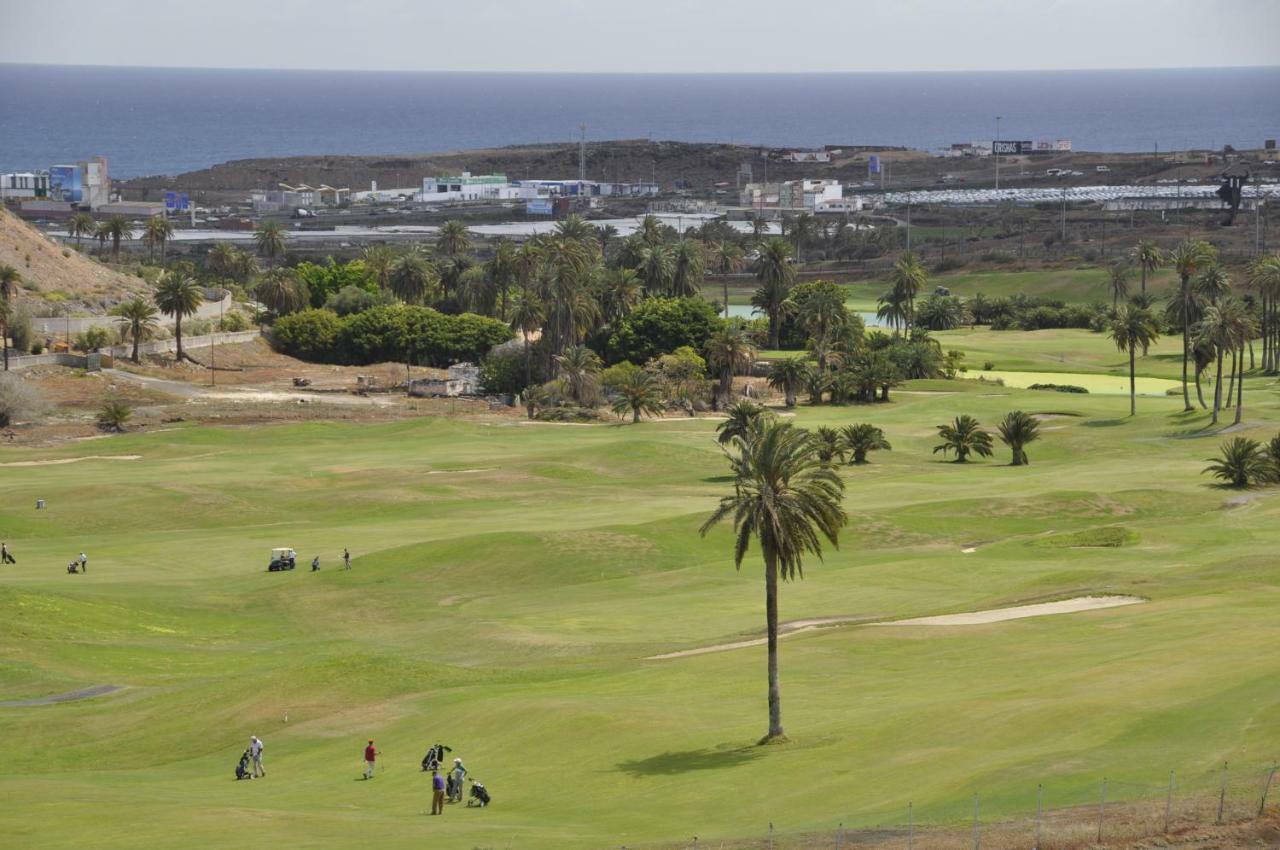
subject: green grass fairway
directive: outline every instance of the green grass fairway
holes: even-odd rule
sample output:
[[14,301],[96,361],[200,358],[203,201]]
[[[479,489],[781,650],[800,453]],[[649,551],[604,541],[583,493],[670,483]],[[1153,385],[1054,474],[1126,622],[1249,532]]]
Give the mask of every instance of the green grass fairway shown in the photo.
[[[1025,271],[957,272],[931,276],[929,293],[935,285],[947,286],[952,295],[968,298],[980,293],[989,298],[1011,297],[1018,294],[1059,300],[1069,303],[1110,302],[1109,272],[1104,263],[1094,267]],[[848,285],[851,309],[874,310],[877,299],[890,288],[884,279]],[[1167,268],[1148,276],[1148,293],[1162,300],[1177,282],[1176,276]],[[1130,282],[1130,292],[1136,294],[1140,288],[1140,280],[1136,272]]]
[[[696,530],[730,484],[710,419],[581,426],[419,419],[371,425],[323,424],[230,428],[189,425],[36,451],[0,446],[0,462],[132,454],[139,459],[1,467],[0,533],[19,561],[0,568],[0,703],[112,683],[127,690],[83,701],[0,709],[8,751],[0,770],[0,845],[25,848],[424,847],[560,850],[654,846],[762,835],[769,820],[781,833],[902,822],[909,800],[920,822],[961,820],[977,791],[987,816],[1033,811],[1037,782],[1053,807],[1091,802],[1104,774],[1120,799],[1163,784],[1172,769],[1188,787],[1210,787],[1222,761],[1259,771],[1280,749],[1280,490],[1223,491],[1199,473],[1224,437],[1201,432],[1208,415],[1182,413],[1181,399],[1142,397],[1132,420],[1124,396],[1048,394],[956,380],[904,386],[887,406],[798,408],[794,419],[806,427],[870,421],[883,427],[894,448],[844,472],[850,521],[839,548],[781,591],[782,619],[834,616],[905,618],[1096,594],[1135,594],[1150,601],[1128,607],[970,627],[840,627],[789,637],[780,650],[786,746],[753,747],[766,727],[764,647],[657,662],[644,657],[761,634],[764,591],[755,550],[736,574],[727,528],[701,539]],[[1031,466],[1011,469],[1003,446],[995,459],[961,466],[932,455],[936,424],[968,412],[990,427],[1011,408],[1044,414],[1043,438],[1029,447]],[[435,740],[451,745],[495,796],[492,808],[428,817],[429,785],[417,763]],[[1280,429],[1280,389],[1272,379],[1249,379],[1244,434],[1266,439]],[[269,548],[286,545],[323,557],[322,572],[265,573]],[[251,733],[265,738],[268,778],[235,783],[232,770]],[[384,754],[376,780],[360,782],[362,745],[372,736]],[[66,576],[63,565],[83,548],[91,556],[88,575]],[[338,569],[344,545],[356,556],[352,572]],[[1014,369],[1013,335],[998,368]],[[1096,373],[1108,375],[1112,361],[1097,351]]]
[[[965,377],[973,380],[1002,381],[1006,387],[1025,389],[1037,384],[1054,383],[1081,387],[1095,394],[1126,395],[1131,391],[1128,377],[1080,373],[1022,372],[992,370],[988,371],[969,372]],[[1140,377],[1134,379],[1134,389],[1138,395],[1166,396],[1169,390],[1180,390],[1180,382],[1164,379]]]

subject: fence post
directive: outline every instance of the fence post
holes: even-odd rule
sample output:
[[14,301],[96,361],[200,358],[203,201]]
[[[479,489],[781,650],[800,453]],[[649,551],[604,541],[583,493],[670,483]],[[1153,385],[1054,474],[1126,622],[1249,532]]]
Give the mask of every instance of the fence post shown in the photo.
[[913,835],[914,831],[913,814],[913,803],[909,801],[908,812],[908,841],[907,846],[908,850],[913,850]]
[[974,839],[973,850],[980,850],[979,808],[979,797],[975,793],[974,798],[973,831]]
[[1043,813],[1042,800],[1042,794],[1043,788],[1042,784],[1038,784],[1037,791],[1036,837],[1033,850],[1040,850],[1042,839],[1042,817]]
[[1273,765],[1273,767],[1269,770],[1262,794],[1258,811],[1257,818],[1261,818],[1264,812],[1270,786],[1274,778],[1277,771],[1277,766]]
[[1103,824],[1106,796],[1107,784],[1107,780],[1104,776],[1101,786],[1100,803],[1098,817],[1097,840],[1098,845],[1102,843],[1103,829]]
[[1223,821],[1225,803],[1225,797],[1228,780],[1229,763],[1224,761],[1222,773],[1219,804],[1216,823],[1220,825]]
[[1166,806],[1164,825],[1164,833],[1168,834],[1170,830],[1171,814],[1175,777],[1174,771],[1170,771],[1169,778]]

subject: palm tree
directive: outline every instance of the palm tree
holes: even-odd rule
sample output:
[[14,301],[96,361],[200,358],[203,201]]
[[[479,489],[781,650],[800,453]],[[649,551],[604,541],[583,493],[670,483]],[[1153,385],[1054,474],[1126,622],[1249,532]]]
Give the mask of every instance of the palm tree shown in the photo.
[[751,299],[753,305],[764,312],[769,317],[769,345],[773,350],[778,348],[782,322],[788,309],[786,305],[795,279],[795,270],[791,260],[791,246],[783,237],[771,237],[760,246],[756,267],[756,278],[760,285]]
[[1273,374],[1280,369],[1280,255],[1272,255],[1254,260],[1249,269],[1248,284],[1251,290],[1256,290],[1259,294],[1261,310],[1261,332],[1263,349],[1262,368],[1265,374]]
[[1012,456],[1012,461],[1011,465],[1016,466],[1030,464],[1024,447],[1038,438],[1039,421],[1035,417],[1017,409],[1007,414],[997,427],[1001,441],[1011,448]]
[[98,426],[103,430],[118,432],[123,432],[128,421],[132,416],[132,411],[125,402],[118,400],[107,400],[103,404],[96,418]]
[[605,322],[614,322],[629,315],[642,298],[643,286],[635,270],[623,268],[608,272],[600,297],[602,317]]
[[1125,304],[1119,307],[1115,312],[1111,324],[1109,334],[1120,351],[1129,353],[1130,392],[1131,400],[1131,416],[1136,415],[1136,352],[1140,347],[1145,353],[1159,337],[1158,325],[1150,312],[1134,305]]
[[771,365],[767,384],[773,389],[783,391],[785,398],[785,406],[790,409],[795,407],[797,394],[800,389],[806,386],[811,368],[804,357],[792,357],[774,361]]
[[486,316],[492,316],[497,310],[498,293],[495,280],[490,273],[488,264],[469,267],[460,277],[460,301],[467,311]]
[[161,262],[164,263],[167,243],[174,235],[174,226],[167,218],[160,216],[154,216],[146,221],[143,232],[143,239],[147,244],[150,258],[154,258],[154,249],[159,246],[161,254]]
[[439,277],[435,268],[420,252],[414,251],[398,257],[391,267],[388,281],[391,292],[407,304],[420,304],[424,299],[439,284]]
[[22,279],[21,273],[13,266],[6,264],[0,264],[0,300],[8,301],[16,296],[18,287]]
[[670,247],[663,244],[645,245],[639,252],[639,264],[636,268],[637,276],[643,281],[646,291],[651,295],[667,294],[671,290],[675,269],[675,258]]
[[175,318],[176,360],[183,360],[186,356],[182,347],[181,323],[184,317],[194,315],[203,299],[202,291],[194,278],[184,275],[169,273],[162,273],[157,283],[154,298],[156,304],[162,313]]
[[915,319],[914,303],[916,296],[928,285],[928,272],[912,252],[904,252],[896,261],[889,275],[889,281],[896,299],[905,306],[905,326],[908,333],[913,329]]
[[437,241],[437,248],[442,257],[453,258],[468,255],[472,249],[472,242],[470,233],[466,225],[461,222],[451,220],[445,222],[440,228]]
[[1113,299],[1113,312],[1121,299],[1127,299],[1129,283],[1132,273],[1130,266],[1126,263],[1118,261],[1109,266],[1109,286]]
[[1132,250],[1131,255],[1132,259],[1139,267],[1141,271],[1141,294],[1146,297],[1148,274],[1162,267],[1165,262],[1164,252],[1153,242],[1146,240],[1141,240]]
[[646,215],[641,221],[636,233],[644,244],[650,246],[658,245],[665,242],[670,228],[662,223],[659,219],[652,215]]
[[84,212],[79,212],[72,216],[68,222],[68,232],[71,236],[75,237],[77,246],[81,244],[82,237],[87,235],[92,236],[95,230],[96,224],[91,214]]
[[812,214],[805,212],[801,212],[791,221],[791,234],[794,240],[797,263],[803,262],[802,255],[804,246],[810,242],[819,229],[818,223]]
[[209,270],[216,276],[222,278],[235,278],[239,268],[238,250],[230,243],[226,241],[216,241],[206,254],[206,264]]
[[897,337],[900,329],[906,326],[908,318],[907,308],[905,299],[895,290],[891,290],[878,298],[877,319],[894,329],[894,336]]
[[631,412],[634,424],[638,424],[642,414],[653,416],[661,415],[663,408],[660,387],[656,378],[646,370],[637,367],[627,371],[621,382],[612,387],[620,396],[613,405],[613,411],[621,417]]
[[728,418],[720,423],[717,427],[718,442],[723,445],[730,444],[735,438],[749,439],[751,435],[751,429],[756,420],[762,418],[771,418],[773,414],[765,407],[747,399],[740,399],[727,409]]
[[756,350],[745,333],[739,330],[722,330],[711,334],[706,343],[707,364],[719,377],[717,399],[720,406],[728,406],[732,394],[732,383],[734,375],[748,370],[755,359]]
[[619,234],[618,230],[614,225],[599,225],[595,227],[595,235],[598,242],[602,259],[607,262],[609,258],[608,253],[609,246],[617,239]]
[[100,242],[105,243],[106,238],[112,241],[112,255],[114,259],[118,259],[121,241],[133,239],[132,227],[122,215],[113,215],[100,224],[97,233]]
[[1203,470],[1226,482],[1232,487],[1243,488],[1256,483],[1262,483],[1275,479],[1274,471],[1267,454],[1257,440],[1241,437],[1235,437],[1221,445],[1219,457],[1209,459],[1210,465]]
[[273,219],[267,219],[262,222],[254,233],[254,240],[260,254],[266,257],[270,266],[275,258],[284,254],[286,247],[284,229],[279,222]]
[[140,342],[151,337],[158,325],[158,311],[154,305],[141,297],[136,297],[119,305],[111,312],[125,324],[126,333],[132,343],[132,351],[131,360],[135,363],[140,363],[139,350]]
[[1195,303],[1195,296],[1190,284],[1191,278],[1204,266],[1213,262],[1217,252],[1212,246],[1205,242],[1197,240],[1185,240],[1177,246],[1169,259],[1180,278],[1180,287],[1176,299],[1178,317],[1181,323],[1183,340],[1182,375],[1182,385],[1184,401],[1184,411],[1188,412],[1193,410],[1190,400],[1188,381],[1188,363],[1191,356],[1190,327],[1192,323],[1192,314]]
[[697,295],[700,291],[704,275],[704,249],[701,243],[691,239],[682,239],[676,244],[672,257],[671,292],[674,296],[685,297]]
[[97,223],[92,235],[99,242],[98,253],[99,257],[104,256],[106,243],[110,237],[110,230],[106,221]]
[[1192,285],[1197,295],[1210,304],[1217,304],[1219,300],[1231,293],[1231,280],[1228,274],[1218,265],[1214,263],[1205,267],[1192,281]]
[[845,447],[852,455],[852,463],[859,465],[867,463],[867,455],[870,451],[879,450],[890,450],[891,446],[880,428],[868,423],[859,423],[842,428],[841,433]]
[[309,304],[309,292],[306,286],[291,269],[275,268],[269,270],[259,278],[254,288],[256,298],[277,318],[304,309]]
[[390,289],[391,273],[396,260],[396,253],[386,245],[368,245],[361,251],[361,259],[371,277],[383,291]]
[[498,302],[496,315],[500,318],[505,317],[507,312],[509,294],[516,283],[518,275],[517,264],[517,253],[513,243],[500,237],[494,244],[494,254],[485,267],[491,286],[497,293]]
[[955,451],[956,463],[967,463],[969,454],[976,454],[983,457],[989,457],[993,454],[992,447],[992,439],[989,433],[983,430],[976,419],[966,414],[956,417],[952,423],[936,426],[943,441],[933,449],[933,453],[943,452],[944,458],[949,451]]
[[[532,385],[532,357],[531,334],[541,328],[545,318],[543,307],[536,295],[526,289],[514,297],[512,305],[510,327],[522,333],[524,340],[526,375],[526,401],[528,400],[527,391]],[[534,418],[531,405],[529,411],[529,419]]]
[[596,384],[596,376],[602,365],[600,359],[591,349],[584,346],[573,346],[554,358],[559,368],[559,375],[565,386],[567,394],[579,405],[588,404],[594,395]]
[[813,434],[815,449],[819,458],[825,464],[845,461],[846,447],[839,431],[831,427],[819,426]]
[[700,530],[704,536],[719,522],[732,515],[735,533],[734,564],[739,569],[753,537],[759,542],[765,569],[769,725],[761,744],[784,738],[778,671],[778,581],[803,577],[802,557],[809,552],[822,559],[820,535],[838,547],[838,533],[848,520],[841,504],[844,485],[834,470],[818,458],[811,435],[788,424],[765,420],[753,429],[752,437],[736,437],[727,455],[735,477],[734,493],[725,497]]

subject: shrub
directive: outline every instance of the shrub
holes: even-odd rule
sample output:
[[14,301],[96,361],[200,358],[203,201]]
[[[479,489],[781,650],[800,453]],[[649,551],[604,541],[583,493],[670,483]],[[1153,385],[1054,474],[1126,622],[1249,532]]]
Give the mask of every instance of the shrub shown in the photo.
[[327,360],[340,362],[339,358],[335,357],[337,340],[342,330],[342,322],[335,313],[328,310],[309,309],[283,317],[274,324],[271,335],[274,344],[286,354],[308,360]]
[[601,416],[596,409],[570,406],[550,407],[539,410],[535,417],[537,421],[560,422],[589,422],[600,421]]
[[627,360],[638,365],[683,346],[688,346],[699,351],[703,349],[708,338],[723,325],[712,304],[702,298],[646,298],[627,317],[620,319],[602,347],[606,362],[612,363]]
[[514,333],[501,321],[471,314],[445,315],[431,308],[398,304],[378,307],[342,318],[328,310],[310,309],[279,319],[273,327],[274,342],[286,353],[306,359],[360,365],[390,361],[409,361],[415,364],[442,368],[460,361],[477,362],[494,347],[511,339]]
[[371,292],[357,286],[349,285],[328,296],[323,306],[341,316],[346,316],[361,312],[390,303],[387,295],[379,291]]
[[220,318],[217,329],[221,332],[240,332],[248,329],[249,325],[246,316],[241,312],[237,310],[226,314]]
[[1029,385],[1028,389],[1037,390],[1043,390],[1068,393],[1088,394],[1089,390],[1086,388],[1074,385],[1069,385],[1049,383],[1038,383]]
[[124,402],[117,400],[107,400],[102,406],[97,416],[97,423],[100,429],[107,431],[121,432],[125,430],[125,426],[132,415],[132,410]]
[[0,373],[0,427],[7,428],[14,422],[33,418],[42,413],[46,406],[43,398],[37,388],[12,373]]
[[88,352],[96,351],[110,344],[111,340],[111,333],[105,328],[94,326],[78,334],[74,341],[74,348],[79,351]]
[[965,262],[959,258],[952,257],[941,259],[932,266],[931,272],[935,274],[940,274],[965,267]]
[[983,371],[991,371],[995,369],[995,362],[988,360],[983,362]]
[[989,251],[982,254],[979,259],[984,262],[1000,264],[1006,264],[1015,262],[1016,258],[1013,254],[996,251]]
[[44,346],[43,342],[37,341],[30,346],[30,350],[31,354],[36,355],[42,354],[44,350]]
[[[497,394],[519,394],[526,388],[526,363],[523,342],[519,340],[513,340],[491,349],[480,365],[479,382],[485,392]],[[536,356],[533,363],[533,378],[536,383],[541,380],[541,372]]]

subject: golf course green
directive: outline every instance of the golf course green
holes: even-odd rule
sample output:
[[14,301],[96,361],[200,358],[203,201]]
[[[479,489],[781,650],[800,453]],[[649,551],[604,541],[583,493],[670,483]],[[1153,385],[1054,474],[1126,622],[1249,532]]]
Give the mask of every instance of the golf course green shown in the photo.
[[[758,637],[764,629],[762,569],[755,548],[735,573],[730,528],[697,532],[732,482],[710,418],[585,425],[423,417],[382,423],[216,427],[190,423],[41,450],[0,448],[0,531],[19,563],[0,567],[0,720],[9,750],[0,768],[0,845],[44,848],[233,847],[659,848],[745,836],[902,823],[910,801],[920,823],[959,822],[980,793],[984,818],[1027,814],[1042,783],[1047,807],[1091,803],[1105,775],[1118,799],[1154,795],[1174,770],[1187,788],[1213,787],[1224,760],[1251,777],[1280,753],[1280,559],[1280,490],[1224,490],[1200,472],[1226,437],[1174,397],[1141,397],[1132,419],[1126,395],[1068,395],[940,379],[907,383],[888,405],[797,407],[793,421],[806,428],[874,422],[893,445],[862,466],[842,466],[849,520],[838,548],[781,589],[781,619],[893,620],[1090,596],[1133,595],[1143,604],[979,625],[878,628],[853,622],[790,636],[781,643],[782,708],[789,744],[754,746],[766,729],[765,650],[759,646],[653,661],[650,656]],[[1048,371],[1036,351],[1062,353],[1065,372],[1111,374],[1128,361],[1105,337],[1085,331],[938,333],[974,370],[989,356],[1001,371]],[[998,440],[995,457],[957,465],[934,453],[937,425],[970,413],[989,429],[1015,408],[1041,416],[1028,467],[1013,467]],[[428,816],[430,782],[418,762],[433,742],[447,743],[493,796],[493,806]],[[1259,375],[1246,382],[1244,436],[1267,440],[1280,429],[1280,385]],[[237,783],[232,772],[252,733],[264,739],[267,778]],[[1175,340],[1139,360],[1139,375],[1173,378]],[[268,553],[280,545],[298,550],[297,571],[267,573]],[[21,704],[106,684],[123,690],[54,704]],[[362,748],[370,737],[382,753],[375,779],[362,781]],[[64,565],[84,550],[88,573],[68,576]]]

